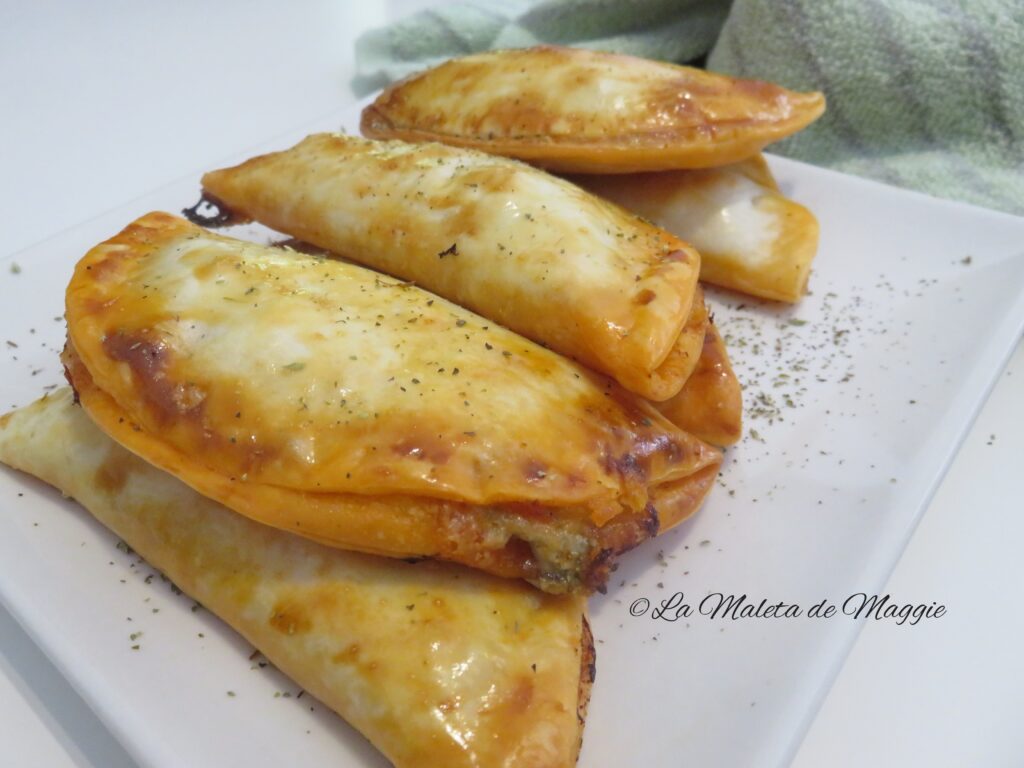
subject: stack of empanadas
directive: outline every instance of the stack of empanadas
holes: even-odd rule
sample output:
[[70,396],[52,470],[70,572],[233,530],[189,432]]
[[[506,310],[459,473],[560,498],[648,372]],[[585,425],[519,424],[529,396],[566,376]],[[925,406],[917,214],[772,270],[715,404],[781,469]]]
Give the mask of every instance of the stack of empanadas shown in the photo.
[[[376,141],[326,134],[203,178],[203,191],[236,219],[250,218],[330,252],[324,257],[227,238],[165,213],[145,215],[82,257],[67,288],[65,367],[71,387],[0,419],[0,460],[40,477],[75,498],[189,593],[243,634],[281,668],[358,728],[398,766],[569,766],[576,760],[595,659],[585,616],[585,594],[603,588],[616,557],[683,520],[700,506],[740,425],[740,390],[697,277],[750,289],[778,263],[798,264],[799,280],[764,278],[762,295],[796,298],[813,252],[766,220],[801,216],[779,193],[757,151],[806,124],[822,112],[822,97],[624,57],[548,48],[481,55],[454,61],[389,89],[364,114],[364,133],[401,140]],[[738,163],[720,171],[675,171],[657,176],[587,177],[582,183],[639,210],[686,210],[674,235],[575,184],[501,154],[564,171],[621,173]],[[701,202],[704,187],[746,211],[738,229]],[[691,227],[722,246],[712,259],[678,235]],[[729,239],[750,247],[731,269]],[[768,192],[730,192],[734,178]]]
[[445,768],[463,766],[571,766],[576,761],[593,673],[593,648],[582,594],[552,596],[521,582],[430,559],[415,563],[334,549],[254,522],[205,497],[110,439],[74,401],[67,387],[0,419],[0,460],[49,483],[75,499],[188,594],[239,632],[285,673],[356,727],[396,766]]
[[693,244],[702,255],[701,276],[705,281],[768,299],[795,302],[803,295],[818,240],[818,222],[808,210],[783,196],[759,152],[764,146],[801,130],[823,114],[826,101],[821,93],[794,93],[771,83],[735,79],[691,68],[580,49],[547,47],[486,53],[453,60],[386,89],[363,113],[362,130],[369,137],[442,142],[526,160],[559,173],[574,174],[573,181],[647,218]]
[[691,513],[709,490],[721,459],[720,452],[672,424],[654,408],[612,381],[420,287],[345,262],[271,248],[215,235],[176,217],[154,212],[90,251],[78,264],[67,291],[68,343],[63,357],[69,378],[88,414],[118,442],[206,495],[258,521],[346,549],[402,557],[433,557],[460,562],[498,575],[523,578],[550,592],[588,591],[602,586],[614,557]]

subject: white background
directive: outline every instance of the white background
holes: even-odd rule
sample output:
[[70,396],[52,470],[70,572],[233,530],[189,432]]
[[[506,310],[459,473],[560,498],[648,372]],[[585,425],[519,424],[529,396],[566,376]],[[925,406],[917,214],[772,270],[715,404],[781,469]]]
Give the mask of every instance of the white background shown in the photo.
[[[386,3],[309,0],[298,3],[244,2],[156,2],[45,0],[0,2],[0,258],[189,173],[218,165],[224,157],[334,111],[352,100],[353,41],[361,32],[429,3],[418,0]],[[1016,601],[1024,594],[1020,549],[1024,537],[1020,478],[1024,464],[1024,347],[1018,348],[886,589],[900,602],[942,602],[949,607],[944,619],[915,627],[868,624],[793,764],[799,768],[823,766],[1007,766],[1024,764],[1024,731],[1017,722],[1024,709],[1024,656],[1020,652],[1024,618]],[[0,607],[0,744],[3,766],[129,768],[131,760],[6,612]],[[11,285],[0,277],[0,301]]]

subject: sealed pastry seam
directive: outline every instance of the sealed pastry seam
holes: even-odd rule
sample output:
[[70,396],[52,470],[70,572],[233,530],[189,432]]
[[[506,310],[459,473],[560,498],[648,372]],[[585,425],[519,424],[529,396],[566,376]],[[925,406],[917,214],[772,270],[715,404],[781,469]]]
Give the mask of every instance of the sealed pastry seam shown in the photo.
[[804,128],[822,114],[826,103],[821,93],[794,93],[771,83],[733,78],[701,70],[614,54],[551,45],[527,49],[486,52],[452,60],[388,87],[362,114],[361,129],[365,136],[421,141],[438,141],[524,159],[557,171],[583,173],[616,173],[716,166],[749,158],[766,145]]
[[667,401],[655,404],[668,419],[681,428],[714,445],[727,446],[735,444],[742,436],[742,388],[734,373],[722,338],[714,324],[710,322],[705,336],[701,356],[696,369],[679,394]]

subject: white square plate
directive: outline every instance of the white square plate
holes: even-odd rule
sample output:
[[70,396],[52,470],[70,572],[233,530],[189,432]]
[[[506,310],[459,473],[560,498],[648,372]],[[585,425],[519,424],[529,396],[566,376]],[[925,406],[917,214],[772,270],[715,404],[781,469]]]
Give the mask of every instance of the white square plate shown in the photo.
[[[809,606],[823,598],[839,606],[852,593],[874,594],[883,584],[1024,325],[1024,219],[947,202],[773,157],[771,163],[785,193],[809,206],[821,220],[822,238],[808,296],[795,309],[769,305],[722,291],[708,291],[745,391],[747,435],[729,454],[720,482],[703,510],[689,523],[625,556],[606,594],[590,602],[599,663],[580,765],[783,765],[789,761],[864,621],[838,614],[830,618],[713,618],[697,614],[670,622],[630,614],[631,605],[657,604],[679,591],[694,609],[709,592]],[[256,657],[244,641],[172,589],[75,505],[26,476],[0,470],[0,598],[141,765],[172,768],[235,765],[386,765],[360,736]],[[78,257],[149,209],[177,212],[198,199],[198,178],[179,181],[0,263],[0,347],[5,355],[0,410],[27,403],[63,380],[57,356],[63,342],[63,290]],[[355,133],[359,114],[352,110],[258,149],[287,147],[307,132],[344,126]],[[893,595],[895,603],[928,601],[928,596]]]

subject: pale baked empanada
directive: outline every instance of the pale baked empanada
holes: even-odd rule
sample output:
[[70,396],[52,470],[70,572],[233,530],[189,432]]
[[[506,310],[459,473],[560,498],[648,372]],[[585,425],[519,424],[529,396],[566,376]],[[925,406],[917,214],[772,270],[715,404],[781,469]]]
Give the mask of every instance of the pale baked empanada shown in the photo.
[[750,157],[767,145],[806,127],[823,113],[826,101],[821,93],[796,93],[766,82],[737,79],[689,67],[576,48],[542,47],[481,53],[455,59],[390,86],[363,112],[361,128],[365,136],[416,141],[438,141],[519,158],[557,171],[585,173],[615,173],[717,166]]
[[657,408],[677,426],[714,445],[727,446],[736,443],[742,435],[742,389],[732,369],[723,340],[713,323],[709,323],[704,339],[702,353],[696,369],[679,394],[667,401],[655,404]]
[[718,451],[674,426],[650,405],[606,379],[433,294],[357,266],[216,236],[168,214],[153,213],[83,256],[67,289],[68,346],[63,359],[83,405],[102,429],[125,446],[218,502],[260,521],[336,546],[395,556],[432,556],[461,562],[501,575],[523,577],[551,592],[600,587],[615,556],[658,532],[660,519],[675,520],[694,511],[713,482],[722,457]]
[[694,245],[701,254],[701,280],[771,300],[794,302],[803,297],[818,244],[819,228],[817,220],[808,209],[782,195],[763,157],[758,156],[740,163],[711,169],[627,175],[573,176],[572,181],[647,218]]
[[253,218],[273,228],[424,287],[612,377],[627,388],[655,401],[676,395],[697,362],[702,336],[680,335],[692,308],[700,257],[688,244],[564,181],[516,161],[443,145],[378,142],[332,134],[317,134],[286,151],[254,158],[236,167],[205,174],[203,190],[237,215]]
[[208,499],[114,443],[72,401],[71,390],[65,389],[0,418],[0,461],[36,476],[72,497],[187,593],[247,638],[279,668],[359,730],[399,768],[567,768],[575,764],[595,659],[581,597],[547,595],[521,582],[501,579],[451,564],[428,561],[415,564],[332,549],[253,522]]

